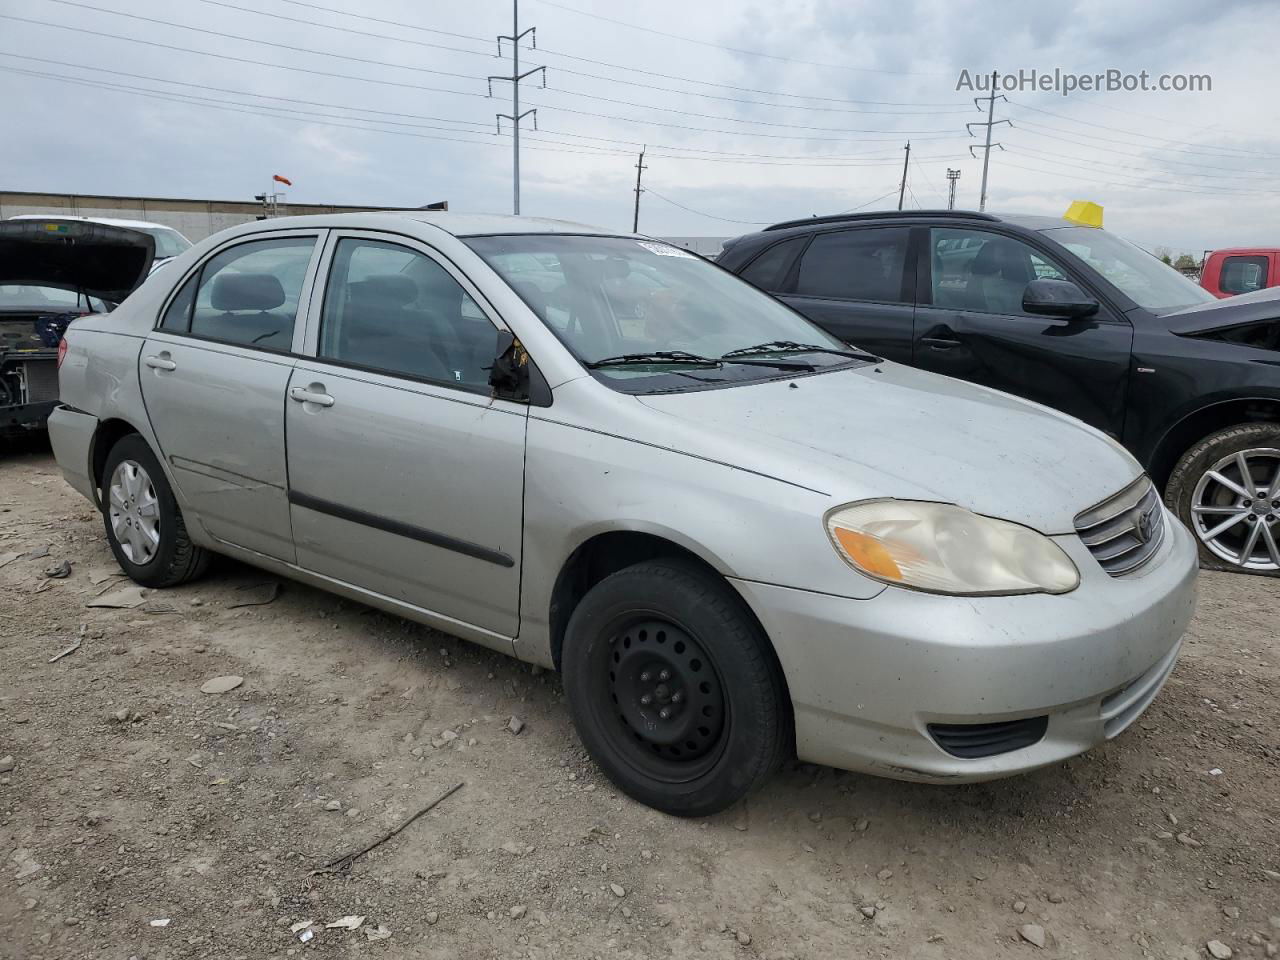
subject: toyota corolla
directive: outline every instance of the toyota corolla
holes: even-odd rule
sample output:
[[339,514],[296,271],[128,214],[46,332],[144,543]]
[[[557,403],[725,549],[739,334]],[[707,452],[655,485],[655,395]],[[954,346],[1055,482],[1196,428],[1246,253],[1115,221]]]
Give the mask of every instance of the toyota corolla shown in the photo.
[[118,564],[140,585],[167,588],[199,575],[213,552],[230,556],[559,671],[581,741],[618,787],[649,805],[684,816],[719,811],[759,785],[785,756],[902,779],[952,783],[1001,777],[1058,762],[1119,734],[1149,705],[1172,670],[1195,597],[1196,547],[1132,457],[1099,431],[1038,404],[877,358],[847,345],[723,269],[663,242],[548,220],[444,214],[356,214],[274,220],[238,227],[203,241],[151,276],[115,313],[76,320],[65,337],[51,438],[66,479],[99,507]]

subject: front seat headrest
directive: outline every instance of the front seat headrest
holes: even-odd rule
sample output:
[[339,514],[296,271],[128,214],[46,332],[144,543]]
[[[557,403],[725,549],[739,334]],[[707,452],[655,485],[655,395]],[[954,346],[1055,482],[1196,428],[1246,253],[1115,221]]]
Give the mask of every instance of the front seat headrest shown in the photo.
[[377,274],[349,284],[349,292],[352,299],[366,304],[375,303],[382,306],[401,307],[413,302],[418,298],[418,285],[411,279],[401,274]]
[[211,293],[211,305],[213,309],[226,312],[256,310],[268,312],[284,304],[286,299],[281,283],[275,275],[263,273],[221,273],[214,278]]

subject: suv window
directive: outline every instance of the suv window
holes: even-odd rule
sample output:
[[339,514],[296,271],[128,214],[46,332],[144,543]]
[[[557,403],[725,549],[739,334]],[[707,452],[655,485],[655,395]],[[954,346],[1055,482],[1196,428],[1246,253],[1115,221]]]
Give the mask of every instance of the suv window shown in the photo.
[[804,296],[894,303],[905,302],[902,294],[903,276],[907,255],[908,229],[900,227],[886,227],[817,234],[802,255],[795,293]]
[[[316,241],[316,237],[291,237],[245,242],[220,252],[206,262],[202,269],[190,324],[190,334],[220,341],[279,351],[290,351],[302,287]],[[173,305],[184,298],[181,293]]]
[[489,391],[488,374],[496,353],[496,328],[458,282],[437,261],[406,247],[386,241],[344,238],[337,243],[325,295],[319,345],[319,357],[411,378],[443,382],[483,392]]
[[785,280],[785,274],[797,251],[808,238],[804,236],[799,236],[775,244],[760,254],[741,272],[740,276],[760,289],[767,291],[778,291]]
[[931,228],[928,252],[931,259],[932,302],[934,306],[989,313],[1022,315],[1022,296],[1028,283],[1036,279],[1068,279],[1064,272],[1036,249],[1017,239],[984,231],[950,228]]
[[1228,256],[1223,261],[1219,286],[1224,293],[1239,294],[1262,289],[1267,286],[1267,258],[1263,256]]

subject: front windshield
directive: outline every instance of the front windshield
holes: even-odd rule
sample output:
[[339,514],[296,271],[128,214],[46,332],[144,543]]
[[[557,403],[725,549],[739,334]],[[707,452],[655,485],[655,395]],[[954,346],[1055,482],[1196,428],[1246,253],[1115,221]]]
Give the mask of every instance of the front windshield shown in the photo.
[[141,232],[147,233],[155,239],[155,257],[160,258],[169,258],[177,256],[193,245],[182,234],[173,229],[161,227],[149,228],[139,228]]
[[615,382],[645,379],[654,389],[672,388],[690,381],[717,382],[767,378],[799,369],[809,370],[867,360],[796,313],[726,271],[682,249],[656,241],[619,237],[526,234],[472,238],[464,241],[492,266],[586,367],[597,366],[594,373]]
[[93,312],[106,312],[110,309],[106,303],[98,298],[88,297],[71,290],[44,286],[20,284],[0,284],[0,312],[48,312],[55,313],[88,311]]
[[1162,261],[1133,244],[1101,229],[1089,227],[1072,226],[1048,229],[1043,231],[1097,271],[1138,305],[1154,312],[1166,311],[1214,300],[1213,295]]

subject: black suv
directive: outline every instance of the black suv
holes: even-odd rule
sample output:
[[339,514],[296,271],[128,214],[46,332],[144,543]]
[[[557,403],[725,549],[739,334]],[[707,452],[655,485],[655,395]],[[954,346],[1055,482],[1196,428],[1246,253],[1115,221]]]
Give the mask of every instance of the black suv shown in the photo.
[[839,338],[884,357],[1012,393],[1064,411],[1110,434],[1134,454],[1165,492],[1166,501],[1198,536],[1206,565],[1262,572],[1280,572],[1280,287],[1220,301],[1161,261],[1105,230],[1050,217],[921,210],[819,217],[782,223],[729,242],[717,262],[776,296]]

